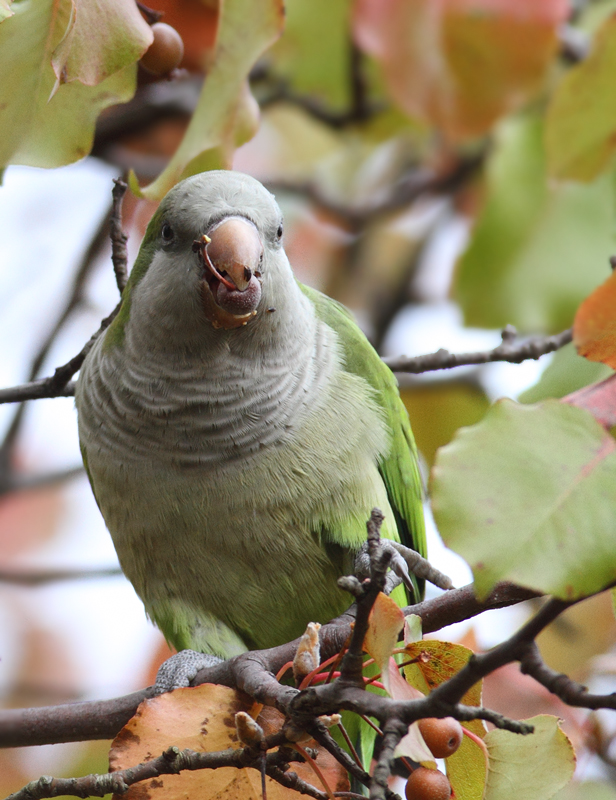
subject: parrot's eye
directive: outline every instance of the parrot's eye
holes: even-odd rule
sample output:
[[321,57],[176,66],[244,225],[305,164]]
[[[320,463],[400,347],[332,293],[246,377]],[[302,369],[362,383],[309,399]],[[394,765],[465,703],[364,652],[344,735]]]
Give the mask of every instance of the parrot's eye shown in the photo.
[[162,227],[161,232],[162,237],[165,242],[169,242],[173,239],[174,235],[173,230],[168,223],[164,223]]
[[280,224],[277,230],[277,238],[280,239],[282,238],[283,232],[283,226],[284,225]]

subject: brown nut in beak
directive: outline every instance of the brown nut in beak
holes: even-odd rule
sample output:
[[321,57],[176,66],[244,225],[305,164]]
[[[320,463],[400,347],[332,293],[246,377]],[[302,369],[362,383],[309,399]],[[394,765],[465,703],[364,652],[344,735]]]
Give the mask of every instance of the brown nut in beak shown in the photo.
[[202,298],[206,316],[215,328],[231,329],[244,325],[256,315],[261,296],[261,265],[263,254],[263,245],[256,227],[246,219],[239,217],[228,217],[193,243],[193,249],[200,254],[204,268],[202,287]]
[[253,224],[243,218],[232,217],[224,220],[209,233],[210,242],[207,246],[207,252],[214,266],[221,274],[225,273],[239,291],[246,290],[254,273],[258,271],[263,253],[263,246],[257,230]]

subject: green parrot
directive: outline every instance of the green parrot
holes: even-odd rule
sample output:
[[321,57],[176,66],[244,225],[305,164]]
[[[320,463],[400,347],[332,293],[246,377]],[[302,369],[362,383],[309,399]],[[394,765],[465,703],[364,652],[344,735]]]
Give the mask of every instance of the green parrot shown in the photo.
[[[145,605],[146,612],[174,647],[227,658],[250,649],[270,648],[300,636],[309,621],[327,622],[347,608],[351,598],[337,586],[337,577],[351,573],[366,536],[366,522],[374,506],[385,513],[382,535],[426,555],[420,474],[411,428],[395,380],[343,306],[295,281],[282,244],[283,218],[274,197],[255,178],[228,171],[212,171],[187,178],[168,193],[151,220],[125,290],[120,312],[86,357],[75,389],[81,449],[94,494],[114,541],[121,567]],[[417,600],[423,593],[422,581],[411,577]]]

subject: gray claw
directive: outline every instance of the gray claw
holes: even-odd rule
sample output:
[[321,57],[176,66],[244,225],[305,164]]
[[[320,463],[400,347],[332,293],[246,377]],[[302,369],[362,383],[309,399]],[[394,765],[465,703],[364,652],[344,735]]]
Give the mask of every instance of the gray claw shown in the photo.
[[159,668],[154,686],[154,692],[155,696],[180,688],[189,686],[200,670],[220,663],[224,660],[214,655],[201,653],[191,650],[183,650],[167,659]]

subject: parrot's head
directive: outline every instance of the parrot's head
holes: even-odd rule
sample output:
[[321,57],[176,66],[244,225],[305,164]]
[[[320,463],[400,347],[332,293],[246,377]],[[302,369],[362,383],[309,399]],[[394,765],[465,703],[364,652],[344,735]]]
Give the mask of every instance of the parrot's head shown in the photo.
[[273,196],[256,180],[246,175],[229,171],[210,171],[186,179],[173,188],[164,198],[149,225],[127,287],[131,307],[131,319],[139,325],[157,321],[166,332],[205,336],[210,339],[229,330],[257,327],[259,318],[279,315],[295,282],[282,245],[283,223],[282,214]]

